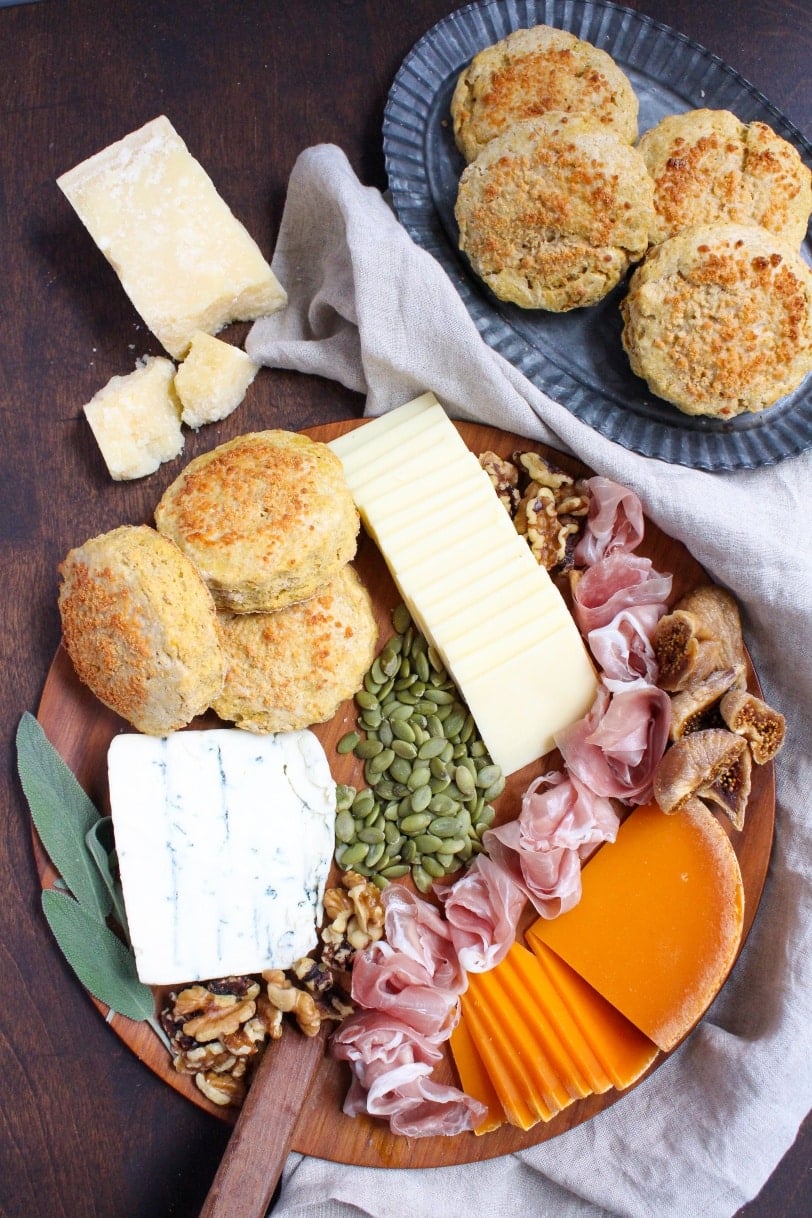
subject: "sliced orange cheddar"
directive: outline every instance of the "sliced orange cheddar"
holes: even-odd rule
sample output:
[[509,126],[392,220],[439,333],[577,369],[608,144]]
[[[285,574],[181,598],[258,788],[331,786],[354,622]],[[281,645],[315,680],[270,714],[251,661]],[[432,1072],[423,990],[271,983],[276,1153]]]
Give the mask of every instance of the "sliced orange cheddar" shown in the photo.
[[[590,986],[581,977],[534,935],[531,927],[526,936],[540,968],[572,1019],[597,1064],[593,1084],[595,1092],[601,1093],[611,1086],[623,1091],[637,1081],[653,1062],[659,1051],[656,1045]],[[576,1043],[572,1033],[568,1032],[570,1043]]]
[[668,817],[654,804],[636,808],[621,825],[615,844],[603,846],[583,870],[581,900],[573,909],[553,920],[538,919],[529,933],[529,943],[547,945],[662,1050],[672,1049],[702,1016],[721,986],[736,957],[742,934],[744,894],[739,864],[729,839],[717,819],[698,800],[695,807]]
[[450,1038],[449,1043],[462,1088],[465,1094],[481,1102],[487,1108],[487,1113],[474,1132],[478,1135],[482,1135],[502,1126],[506,1120],[506,1116],[490,1077],[476,1049],[467,1024],[461,1018]]
[[528,1077],[526,1066],[512,1035],[509,1014],[502,1009],[495,1009],[481,999],[470,985],[461,998],[462,1018],[466,1024],[478,1053],[492,1081],[509,1123],[527,1131],[541,1120],[549,1121],[555,1113],[538,1093],[535,1079]]

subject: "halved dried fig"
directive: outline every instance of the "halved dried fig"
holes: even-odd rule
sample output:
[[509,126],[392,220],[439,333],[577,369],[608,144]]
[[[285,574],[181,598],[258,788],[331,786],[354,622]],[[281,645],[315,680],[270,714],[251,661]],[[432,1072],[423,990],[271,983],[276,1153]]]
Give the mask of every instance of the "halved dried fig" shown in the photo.
[[745,690],[732,690],[723,695],[720,705],[720,712],[723,720],[730,730],[740,735],[748,742],[754,761],[760,765],[772,760],[782,745],[785,734],[785,718],[762,700]]
[[751,784],[751,755],[746,739],[723,728],[698,731],[683,737],[667,749],[654,774],[653,786],[656,803],[668,814],[678,813],[690,800],[699,799],[714,809],[720,809],[726,813],[737,830],[742,828]]
[[671,723],[669,736],[671,741],[676,741],[689,734],[710,728],[723,726],[720,708],[720,700],[734,684],[738,675],[735,669],[729,668],[713,673],[702,681],[672,696],[671,701]]
[[734,669],[736,687],[745,685],[746,663],[738,608],[733,597],[717,585],[702,585],[682,598],[670,613],[661,618],[655,629],[652,640],[659,671],[658,685],[669,692],[679,692],[700,683],[716,672],[730,668]]

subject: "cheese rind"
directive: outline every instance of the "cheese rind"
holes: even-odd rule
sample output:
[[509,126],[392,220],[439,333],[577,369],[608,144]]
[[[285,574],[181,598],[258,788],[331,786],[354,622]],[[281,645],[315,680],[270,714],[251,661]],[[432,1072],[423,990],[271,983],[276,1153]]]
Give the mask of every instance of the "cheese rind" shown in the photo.
[[174,390],[175,364],[163,357],[146,357],[131,374],[114,377],[82,408],[113,480],[129,480],[152,474],[161,463],[173,459],[182,451],[184,444],[180,415],[180,405]]
[[[425,395],[331,442],[330,447],[341,458],[349,485],[367,530],[375,540],[416,623],[435,646],[469,708],[490,755],[507,775],[551,751],[555,733],[587,713],[596,693],[596,676],[581,636],[548,572],[540,567],[499,502],[489,478],[433,394]],[[485,570],[493,576],[477,583],[476,573]],[[533,638],[532,621],[538,621],[538,636]]]
[[242,349],[198,330],[192,337],[189,351],[177,371],[174,384],[182,408],[181,421],[194,429],[225,419],[241,404],[260,367]]
[[262,736],[231,729],[178,732],[163,738],[129,734],[114,737],[108,755],[110,801],[129,932],[140,980],[155,986],[286,968],[313,948],[334,844],[335,786],[324,751],[314,734],[308,731]]
[[213,334],[233,320],[249,320],[274,312],[286,304],[286,294],[251,236],[230,210],[203,169],[165,116],[160,116],[61,175],[56,181],[116,273],[138,313],[172,356],[183,358],[197,329]]

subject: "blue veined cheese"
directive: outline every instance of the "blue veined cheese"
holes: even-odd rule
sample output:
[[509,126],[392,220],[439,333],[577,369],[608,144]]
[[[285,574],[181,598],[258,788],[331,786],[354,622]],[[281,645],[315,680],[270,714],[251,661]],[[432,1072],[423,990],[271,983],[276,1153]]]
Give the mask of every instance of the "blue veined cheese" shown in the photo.
[[126,733],[113,739],[108,754],[110,801],[129,932],[140,980],[151,985],[174,984],[288,967],[314,947],[334,845],[335,786],[323,748],[310,730],[261,736],[232,728],[180,732],[161,738]]

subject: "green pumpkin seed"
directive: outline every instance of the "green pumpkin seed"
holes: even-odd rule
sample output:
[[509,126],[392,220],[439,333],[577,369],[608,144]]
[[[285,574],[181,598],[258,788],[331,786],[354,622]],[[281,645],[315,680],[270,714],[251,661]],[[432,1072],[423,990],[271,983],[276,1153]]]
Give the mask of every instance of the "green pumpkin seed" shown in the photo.
[[400,831],[410,836],[423,832],[430,823],[432,819],[431,815],[426,812],[414,812],[403,817],[400,822]]
[[412,622],[411,616],[408,609],[405,604],[399,603],[392,612],[392,620],[393,626],[398,635],[405,635]]
[[429,807],[433,794],[430,784],[424,784],[412,792],[410,801],[413,812],[417,814],[422,813]]
[[373,870],[379,865],[387,865],[391,860],[386,853],[386,843],[382,841],[378,843],[371,844],[365,862],[368,867]]
[[360,735],[354,730],[348,732],[342,736],[336,745],[336,751],[340,754],[347,754],[353,751],[360,740]]
[[441,838],[431,833],[420,833],[414,839],[418,851],[424,855],[433,854],[443,849],[444,844]]
[[421,866],[431,877],[439,879],[444,877],[446,873],[444,868],[439,862],[436,857],[430,855],[423,858]]
[[417,755],[417,749],[415,744],[403,739],[393,739],[391,746],[395,754],[397,759],[409,761],[416,759]]
[[414,744],[415,738],[414,728],[407,719],[398,718],[390,719],[390,724],[394,737],[400,741],[405,743]]
[[411,874],[413,882],[420,892],[427,893],[431,890],[433,879],[431,875],[426,871],[422,864],[414,864],[411,869]]
[[356,756],[361,759],[368,760],[376,756],[381,753],[384,747],[378,740],[368,738],[359,742],[355,750]]
[[410,869],[409,865],[404,863],[400,863],[387,866],[382,873],[388,880],[398,879],[407,875]]
[[348,844],[353,841],[355,834],[355,822],[353,816],[348,810],[344,809],[337,814],[335,821],[335,836],[337,841],[341,843]]
[[352,802],[351,808],[353,815],[356,819],[365,817],[372,811],[375,805],[375,793],[369,788],[365,788],[357,792]]
[[341,858],[337,860],[341,868],[346,870],[359,864],[366,859],[368,848],[368,844],[358,841],[346,847],[341,854]]
[[464,797],[469,798],[476,795],[476,783],[475,778],[465,766],[462,762],[455,768],[454,775],[454,782]]

